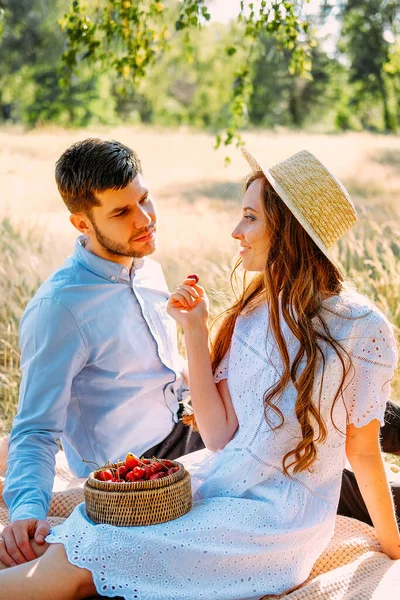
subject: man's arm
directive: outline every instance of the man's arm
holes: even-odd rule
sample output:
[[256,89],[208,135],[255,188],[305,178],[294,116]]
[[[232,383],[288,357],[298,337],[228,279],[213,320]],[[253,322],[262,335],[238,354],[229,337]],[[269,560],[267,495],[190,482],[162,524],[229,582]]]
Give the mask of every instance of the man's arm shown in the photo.
[[28,307],[21,321],[20,331],[21,364],[22,376],[17,415],[15,419],[10,437],[6,476],[3,497],[10,511],[10,520],[14,522],[23,519],[45,519],[49,508],[55,472],[55,456],[59,449],[57,439],[63,432],[65,426],[67,407],[71,397],[71,391],[74,377],[85,366],[87,359],[87,347],[71,311],[56,299],[43,299]]

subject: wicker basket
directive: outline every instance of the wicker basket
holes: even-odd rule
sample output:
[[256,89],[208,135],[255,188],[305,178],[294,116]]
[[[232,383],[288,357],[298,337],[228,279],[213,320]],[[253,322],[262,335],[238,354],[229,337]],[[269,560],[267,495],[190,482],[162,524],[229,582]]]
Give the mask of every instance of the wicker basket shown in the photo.
[[[179,466],[179,470],[172,474],[160,479],[121,483],[106,481],[101,481],[95,478],[96,470],[90,474],[84,486],[84,493],[87,515],[94,523],[104,523],[119,526],[137,526],[152,525],[176,519],[189,511],[192,506],[192,496],[190,475],[181,463],[173,461],[174,465]],[[118,464],[113,464],[109,466],[117,468]]]

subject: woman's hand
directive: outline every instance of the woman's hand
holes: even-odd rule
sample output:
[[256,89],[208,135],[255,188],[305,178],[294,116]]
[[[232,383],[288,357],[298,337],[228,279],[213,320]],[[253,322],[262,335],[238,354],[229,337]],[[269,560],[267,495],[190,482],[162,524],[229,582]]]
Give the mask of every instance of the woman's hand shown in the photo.
[[195,279],[192,277],[185,279],[170,297],[167,306],[167,313],[171,316],[181,325],[184,330],[188,327],[200,325],[201,326],[207,326],[209,301],[203,288],[197,284]]

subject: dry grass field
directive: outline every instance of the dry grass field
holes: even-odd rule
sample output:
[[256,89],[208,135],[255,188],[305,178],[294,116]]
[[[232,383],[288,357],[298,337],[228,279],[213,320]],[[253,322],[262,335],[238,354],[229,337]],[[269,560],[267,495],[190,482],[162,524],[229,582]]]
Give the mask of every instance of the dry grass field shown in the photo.
[[[76,235],[54,183],[54,163],[65,148],[75,141],[92,136],[113,137],[134,148],[141,158],[145,177],[158,205],[158,249],[154,256],[164,267],[169,284],[173,288],[187,272],[198,272],[213,301],[213,313],[227,302],[229,272],[237,247],[229,235],[240,215],[241,183],[249,170],[238,149],[215,151],[213,136],[185,131],[167,131],[134,127],[79,131],[45,130],[26,133],[15,128],[0,131],[0,428],[9,428],[16,405],[19,377],[17,331],[18,322],[24,306],[40,283],[72,250]],[[347,186],[359,211],[359,222],[338,248],[338,255],[348,275],[360,290],[374,299],[400,331],[400,137],[365,134],[317,135],[290,133],[252,132],[244,135],[247,147],[264,165],[270,166],[304,147],[315,153]],[[393,387],[393,396],[400,401],[400,374],[398,369]],[[224,168],[225,154],[231,155],[232,163]]]

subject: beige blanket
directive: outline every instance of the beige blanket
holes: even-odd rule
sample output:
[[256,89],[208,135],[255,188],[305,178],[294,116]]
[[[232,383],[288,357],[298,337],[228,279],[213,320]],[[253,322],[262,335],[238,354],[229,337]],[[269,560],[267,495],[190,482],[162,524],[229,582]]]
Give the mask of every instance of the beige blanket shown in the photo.
[[[335,535],[324,552],[315,564],[309,579],[299,588],[283,596],[265,596],[263,600],[276,600],[283,597],[288,600],[400,600],[400,560],[392,561],[380,551],[374,529],[363,523],[344,517],[337,517]],[[49,522],[54,525],[63,521],[72,511],[77,504],[83,501],[83,487],[84,479],[77,479],[70,472],[63,452],[59,452],[57,456],[56,476],[49,516]],[[4,480],[7,452],[7,438],[0,438],[0,532],[8,522],[8,512],[1,495]],[[190,457],[185,457],[185,465],[190,471]]]

